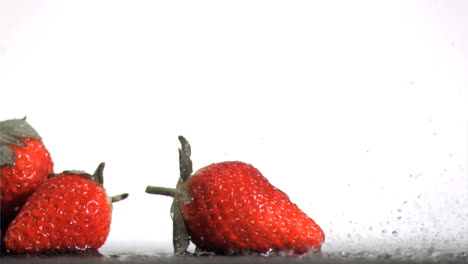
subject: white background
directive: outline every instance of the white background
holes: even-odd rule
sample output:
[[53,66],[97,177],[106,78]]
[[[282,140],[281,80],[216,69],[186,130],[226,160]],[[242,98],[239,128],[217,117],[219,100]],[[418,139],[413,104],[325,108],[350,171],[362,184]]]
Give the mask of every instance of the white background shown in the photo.
[[381,250],[404,250],[410,247],[428,250],[462,251],[468,249],[468,1],[306,1],[24,1],[2,0],[0,6],[0,120],[26,117],[41,135],[55,162],[55,170],[79,169],[92,172],[102,160],[106,162],[105,185],[110,195],[129,191],[130,198],[115,205],[111,234],[102,250],[111,251],[120,246],[122,251],[143,247],[149,251],[171,252],[170,198],[149,195],[144,192],[146,185],[175,186],[178,175],[178,135],[183,135],[191,142],[194,169],[223,160],[241,160],[252,164],[322,226],[328,238],[322,251]]

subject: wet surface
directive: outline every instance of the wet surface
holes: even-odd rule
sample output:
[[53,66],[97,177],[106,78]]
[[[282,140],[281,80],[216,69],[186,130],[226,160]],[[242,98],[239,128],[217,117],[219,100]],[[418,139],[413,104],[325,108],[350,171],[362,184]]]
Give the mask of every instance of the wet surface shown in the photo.
[[440,253],[414,252],[407,254],[377,254],[369,252],[330,254],[323,253],[314,255],[298,256],[199,256],[189,255],[179,256],[175,256],[169,253],[163,253],[159,254],[153,253],[142,254],[141,252],[112,254],[113,253],[103,253],[94,250],[76,254],[46,255],[3,255],[0,257],[1,263],[64,263],[150,263],[218,263],[234,264],[253,263],[355,263],[468,263],[468,256],[465,252],[459,253]]

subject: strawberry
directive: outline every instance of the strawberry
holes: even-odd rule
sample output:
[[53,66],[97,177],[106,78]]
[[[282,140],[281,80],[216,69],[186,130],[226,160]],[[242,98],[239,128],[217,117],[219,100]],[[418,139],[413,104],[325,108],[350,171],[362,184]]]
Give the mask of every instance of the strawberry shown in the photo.
[[111,203],[126,198],[129,194],[124,194],[114,197],[108,197],[103,186],[103,175],[104,163],[101,163],[93,175],[80,171],[68,171],[52,176],[30,196],[20,212],[7,229],[4,240],[6,250],[15,253],[67,252],[74,252],[89,249],[97,249],[103,245],[106,240],[110,230],[112,207]]
[[10,222],[11,222],[27,199],[47,178],[49,174],[53,173],[53,162],[49,153],[35,129],[27,123],[25,119],[13,119],[0,122],[0,154],[1,180],[0,184],[1,190],[1,229],[3,234]]
[[319,251],[324,240],[324,234],[320,227],[294,204],[285,193],[275,187],[255,168],[249,164],[237,161],[215,163],[205,167],[192,174],[191,149],[186,139],[180,136],[182,147],[179,151],[180,173],[180,178],[176,189],[148,186],[146,192],[154,194],[160,194],[174,197],[171,213],[173,220],[173,241],[175,254],[185,254],[191,240],[197,247],[197,251],[213,252],[219,254],[268,253],[272,252],[283,254],[302,254]]

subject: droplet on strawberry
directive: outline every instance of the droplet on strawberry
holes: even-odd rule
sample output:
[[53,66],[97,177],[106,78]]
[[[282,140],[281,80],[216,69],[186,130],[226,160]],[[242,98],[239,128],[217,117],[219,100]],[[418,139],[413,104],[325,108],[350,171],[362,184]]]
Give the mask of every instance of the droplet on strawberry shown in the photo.
[[53,173],[53,162],[49,153],[45,147],[40,136],[32,126],[24,119],[13,119],[0,122],[0,154],[1,180],[0,184],[1,188],[1,229],[3,234],[6,229],[28,197],[46,180],[48,175]]
[[184,137],[180,136],[182,147],[179,151],[180,176],[176,189],[148,186],[145,192],[175,197],[171,209],[171,214],[173,221],[173,243],[175,255],[186,253],[191,240],[197,247],[197,251],[206,251],[220,254],[267,253],[303,254],[311,252],[319,251],[325,239],[325,235],[319,226],[293,203],[286,194],[269,183],[267,179],[252,165],[237,161],[215,163],[205,167],[192,174],[191,150],[188,142]]
[[103,186],[103,176],[104,163],[101,163],[93,175],[80,171],[65,171],[57,175],[53,175],[30,196],[20,212],[7,229],[4,240],[6,249],[11,252],[20,253],[65,252],[70,252],[100,248],[106,240],[109,233],[112,215],[112,203],[126,198],[129,194],[124,194],[114,197],[108,197]]

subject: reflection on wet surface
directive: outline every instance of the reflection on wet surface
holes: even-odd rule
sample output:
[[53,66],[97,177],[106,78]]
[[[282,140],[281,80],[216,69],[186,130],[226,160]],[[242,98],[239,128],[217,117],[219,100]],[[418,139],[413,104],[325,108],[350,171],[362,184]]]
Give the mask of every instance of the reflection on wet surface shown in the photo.
[[321,253],[312,255],[296,256],[266,256],[260,255],[238,256],[215,256],[211,255],[199,256],[189,255],[179,256],[175,256],[168,252],[163,252],[159,253],[152,251],[146,251],[146,253],[140,249],[124,251],[121,249],[114,251],[106,249],[101,251],[95,250],[90,250],[79,253],[53,254],[44,254],[38,255],[28,254],[24,255],[4,254],[0,257],[1,263],[43,263],[63,262],[72,263],[113,263],[117,262],[126,263],[224,263],[228,264],[245,263],[348,263],[424,263],[428,262],[441,263],[468,263],[468,256],[466,252],[449,252],[421,251],[420,252],[414,251],[386,253],[361,252],[349,253],[344,252],[338,253]]

